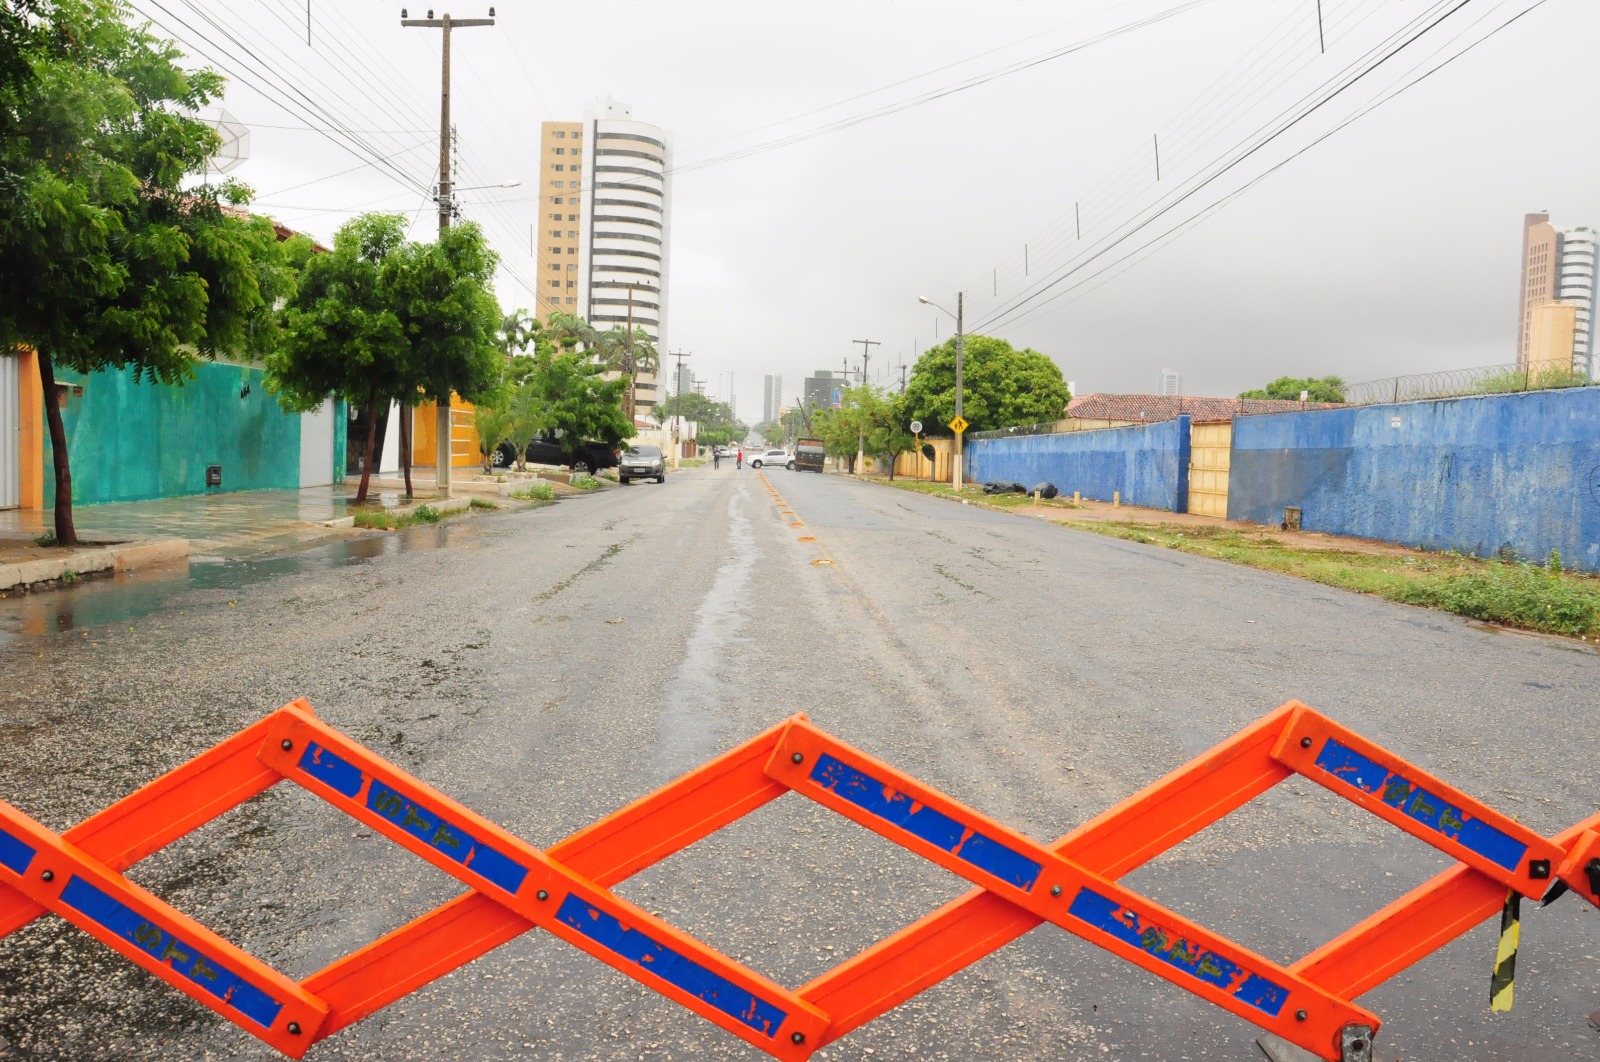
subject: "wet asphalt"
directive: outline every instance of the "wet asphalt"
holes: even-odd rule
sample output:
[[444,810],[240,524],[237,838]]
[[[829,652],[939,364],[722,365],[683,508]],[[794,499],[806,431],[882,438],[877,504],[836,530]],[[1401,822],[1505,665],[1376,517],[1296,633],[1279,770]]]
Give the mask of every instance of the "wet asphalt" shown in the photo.
[[[783,515],[754,471],[699,469],[522,513],[488,515],[258,562],[160,570],[0,605],[0,798],[60,831],[296,697],[307,697],[323,720],[527,841],[545,847],[794,713],[1040,841],[1052,840],[1291,698],[1304,701],[1549,835],[1600,807],[1592,724],[1600,698],[1600,654],[1571,642],[1505,632],[1290,579],[836,477],[767,471],[795,516]],[[967,889],[955,876],[793,795],[630,878],[615,891],[782,983],[797,986]],[[136,865],[129,877],[298,979],[461,892],[453,880],[295,787],[283,784]],[[1257,1029],[1047,925],[816,1054],[825,1059],[1251,1059]],[[1276,961],[1292,961],[1445,867],[1444,857],[1313,785],[1295,778],[1122,881]],[[761,1058],[743,1042],[537,930],[315,1046],[311,1060]],[[1495,927],[1481,927],[1360,999],[1384,1018],[1378,1059],[1600,1059],[1600,1035],[1583,1017],[1600,1006],[1600,916],[1571,897],[1542,910],[1525,905],[1515,1010],[1487,1013]],[[0,1059],[267,1059],[275,1053],[51,916],[0,941]]]

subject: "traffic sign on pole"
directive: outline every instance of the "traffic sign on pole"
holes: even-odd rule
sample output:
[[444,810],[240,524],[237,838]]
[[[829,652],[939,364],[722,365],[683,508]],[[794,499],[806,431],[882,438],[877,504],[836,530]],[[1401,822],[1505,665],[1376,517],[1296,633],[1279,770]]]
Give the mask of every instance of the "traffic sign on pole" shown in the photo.
[[962,435],[968,426],[968,422],[963,417],[958,415],[947,425],[958,435]]

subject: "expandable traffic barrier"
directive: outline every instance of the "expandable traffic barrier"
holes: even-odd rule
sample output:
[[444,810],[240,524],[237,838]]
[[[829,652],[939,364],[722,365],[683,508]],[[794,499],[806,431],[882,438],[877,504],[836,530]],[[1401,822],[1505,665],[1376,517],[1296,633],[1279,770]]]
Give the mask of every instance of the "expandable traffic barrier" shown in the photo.
[[[1600,814],[1548,840],[1296,702],[1290,702],[1192,762],[1048,846],[1009,829],[795,717],[546,850],[530,845],[386,762],[317,719],[308,704],[298,700],[60,836],[0,802],[0,939],[50,910],[280,1051],[298,1059],[315,1043],[537,926],[780,1059],[801,1059],[1047,921],[1327,1060],[1369,1060],[1378,1017],[1350,1001],[1495,914],[1507,892],[1540,898],[1557,882],[1600,904]],[[978,887],[796,990],[782,987],[608,891],[611,886],[792,790],[969,880]],[[123,877],[131,864],[287,778],[464,883],[469,891],[302,981],[289,979]],[[1459,860],[1456,865],[1291,966],[1276,964],[1118,884],[1116,880],[1262,793],[1297,772]]]

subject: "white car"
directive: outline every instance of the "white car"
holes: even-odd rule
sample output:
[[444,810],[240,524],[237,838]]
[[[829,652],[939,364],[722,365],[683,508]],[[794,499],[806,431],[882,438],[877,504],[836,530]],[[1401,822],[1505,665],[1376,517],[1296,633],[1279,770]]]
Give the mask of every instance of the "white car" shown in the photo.
[[795,466],[794,456],[782,449],[768,449],[747,455],[747,460],[752,469],[759,469],[766,465],[785,468],[793,470]]

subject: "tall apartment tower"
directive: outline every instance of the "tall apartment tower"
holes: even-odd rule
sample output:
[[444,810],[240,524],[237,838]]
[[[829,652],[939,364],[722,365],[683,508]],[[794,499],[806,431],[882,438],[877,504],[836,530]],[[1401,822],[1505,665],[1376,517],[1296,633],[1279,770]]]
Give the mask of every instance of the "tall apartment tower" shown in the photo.
[[[1528,368],[1534,348],[1536,318],[1550,316],[1539,308],[1552,303],[1570,304],[1575,312],[1569,367],[1592,376],[1596,369],[1591,328],[1597,312],[1596,262],[1597,233],[1589,227],[1558,228],[1550,224],[1548,212],[1525,214],[1517,353],[1518,368]],[[1541,364],[1555,360],[1547,349],[1537,351]],[[1545,349],[1550,332],[1540,327],[1541,347]]]
[[[665,351],[670,219],[669,138],[661,128],[634,120],[628,104],[609,98],[589,106],[582,122],[543,122],[541,128],[540,207],[536,261],[539,287],[538,314],[542,321],[555,310],[578,314],[602,330],[632,322],[650,337],[658,353]],[[661,394],[662,370],[636,376],[636,416],[651,417]]]
[[1182,395],[1182,382],[1181,375],[1176,369],[1162,369],[1160,376],[1160,389],[1158,393],[1165,395]]
[[782,377],[778,375],[764,375],[763,388],[763,423],[772,422],[776,417],[783,404],[782,397]]

